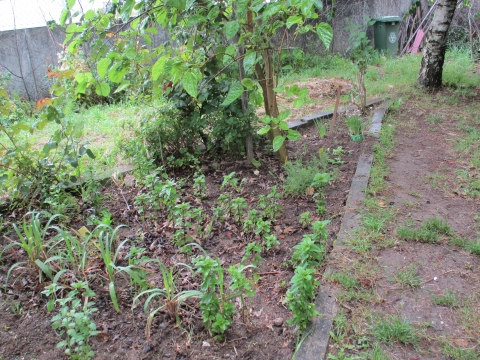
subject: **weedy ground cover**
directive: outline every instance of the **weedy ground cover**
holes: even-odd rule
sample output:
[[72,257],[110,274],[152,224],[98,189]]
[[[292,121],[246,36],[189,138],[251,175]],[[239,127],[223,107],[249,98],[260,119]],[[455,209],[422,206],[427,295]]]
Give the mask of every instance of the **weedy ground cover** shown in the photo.
[[[477,146],[474,140],[479,126],[478,117],[472,107],[479,95],[478,85],[449,68],[445,75],[459,86],[445,89],[433,94],[423,94],[421,103],[419,89],[406,88],[397,102],[390,108],[374,153],[374,161],[360,226],[347,241],[344,257],[333,266],[335,270],[328,279],[338,286],[339,312],[334,322],[333,343],[330,347],[330,353],[371,358],[476,358],[480,354],[472,325],[479,326],[478,318],[472,316],[475,308],[477,312],[480,304],[471,289],[480,277],[480,259],[475,251],[480,234],[476,205],[475,178],[472,174],[475,168]],[[359,287],[353,292],[350,288],[352,283]],[[455,102],[459,110],[448,108]],[[365,298],[364,293],[373,292],[373,296]],[[469,274],[463,279],[465,270]]]

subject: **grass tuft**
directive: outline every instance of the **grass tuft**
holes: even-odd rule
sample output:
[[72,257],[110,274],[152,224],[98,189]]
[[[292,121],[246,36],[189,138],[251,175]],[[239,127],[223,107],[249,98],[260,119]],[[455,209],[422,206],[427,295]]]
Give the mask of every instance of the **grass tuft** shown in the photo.
[[419,337],[416,331],[408,321],[397,316],[390,316],[381,320],[374,325],[372,335],[379,341],[383,343],[390,344],[398,341],[406,345],[410,344],[416,346],[419,341]]
[[427,243],[434,243],[438,242],[440,235],[453,235],[452,231],[447,221],[434,217],[434,218],[426,220],[419,228],[415,229],[409,224],[402,226],[397,229],[397,236],[401,239],[405,240],[422,242]]
[[396,276],[391,280],[397,283],[401,284],[401,286],[405,288],[405,287],[414,288],[420,286],[422,282],[422,280],[417,276],[418,270],[415,264],[411,263],[405,270],[398,270]]

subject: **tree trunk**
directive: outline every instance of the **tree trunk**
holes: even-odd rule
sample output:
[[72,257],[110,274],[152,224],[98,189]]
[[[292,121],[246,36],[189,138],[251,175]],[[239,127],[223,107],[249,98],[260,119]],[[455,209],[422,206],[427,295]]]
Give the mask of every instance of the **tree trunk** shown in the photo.
[[[249,131],[247,136],[245,140],[245,146],[247,161],[251,164],[254,157],[253,153],[253,149],[252,132],[253,131],[250,120],[248,126]],[[245,53],[243,46],[238,46],[237,51],[238,64],[239,78],[240,83],[245,78],[245,74],[243,57],[242,57]],[[248,97],[248,93],[245,89],[241,96],[242,112],[245,114],[248,110],[248,105],[249,101]]]
[[422,19],[427,15],[429,8],[428,0],[420,0],[421,8],[421,17]]
[[[262,51],[262,56],[264,63],[264,71],[258,63],[257,63],[255,67],[263,93],[265,110],[266,114],[274,118],[277,118],[279,114],[278,105],[276,99],[276,94],[273,89],[275,88],[273,67],[270,50],[266,49]],[[285,142],[283,144],[277,152],[280,163],[284,163],[288,161],[288,155]],[[282,135],[281,130],[275,124],[271,123],[271,128],[268,134],[271,141],[277,136]]]
[[427,88],[439,88],[442,84],[442,75],[446,46],[447,33],[453,17],[456,8],[457,0],[440,0],[435,10],[434,17],[426,35],[426,44],[423,50],[423,55],[418,80],[419,84]]

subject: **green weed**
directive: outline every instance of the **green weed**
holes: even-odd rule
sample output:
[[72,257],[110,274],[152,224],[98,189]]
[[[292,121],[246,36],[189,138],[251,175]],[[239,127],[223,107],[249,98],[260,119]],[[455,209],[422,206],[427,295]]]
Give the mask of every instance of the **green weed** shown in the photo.
[[398,270],[396,274],[392,280],[397,283],[399,283],[402,287],[406,287],[413,288],[420,286],[422,282],[422,280],[417,276],[418,270],[416,265],[412,263],[403,270]]
[[443,294],[438,296],[434,295],[432,295],[432,301],[435,305],[442,306],[453,307],[457,307],[459,303],[459,301],[456,296],[454,292],[452,290],[448,290]]

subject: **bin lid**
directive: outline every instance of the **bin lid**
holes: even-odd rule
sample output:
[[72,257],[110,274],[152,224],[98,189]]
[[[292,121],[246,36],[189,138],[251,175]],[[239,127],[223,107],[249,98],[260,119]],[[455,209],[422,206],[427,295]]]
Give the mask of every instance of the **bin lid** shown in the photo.
[[396,16],[385,16],[381,17],[372,19],[377,22],[398,22],[402,21],[402,17]]

